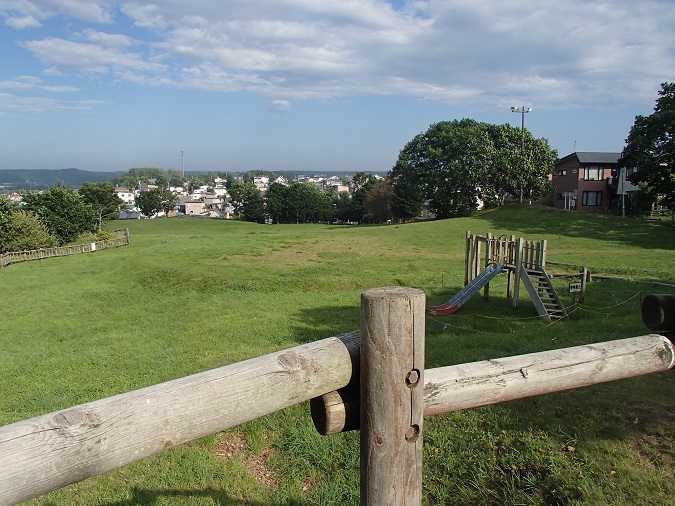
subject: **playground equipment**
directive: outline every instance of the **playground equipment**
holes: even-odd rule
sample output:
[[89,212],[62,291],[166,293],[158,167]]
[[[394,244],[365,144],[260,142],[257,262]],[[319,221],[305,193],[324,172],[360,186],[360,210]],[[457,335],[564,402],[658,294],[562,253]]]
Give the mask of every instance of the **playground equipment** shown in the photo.
[[501,264],[492,263],[487,267],[475,278],[470,282],[453,297],[447,302],[438,306],[433,306],[429,308],[430,313],[434,315],[448,315],[457,311],[461,306],[481,289],[487,285],[494,277],[502,271],[504,266]]
[[540,316],[549,323],[567,316],[565,308],[557,293],[545,268],[547,241],[527,241],[520,237],[502,235],[494,238],[489,232],[484,236],[476,235],[467,230],[465,248],[465,267],[464,288],[445,304],[429,307],[430,313],[436,315],[452,314],[482,288],[484,292],[484,299],[489,299],[489,282],[500,272],[507,271],[507,298],[512,299],[514,309],[518,308],[520,281],[522,281]]

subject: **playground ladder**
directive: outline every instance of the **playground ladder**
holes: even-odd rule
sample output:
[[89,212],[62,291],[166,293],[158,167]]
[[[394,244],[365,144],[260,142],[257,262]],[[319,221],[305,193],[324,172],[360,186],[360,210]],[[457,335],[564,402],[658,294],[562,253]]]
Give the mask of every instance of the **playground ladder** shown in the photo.
[[529,268],[523,268],[521,278],[540,316],[549,323],[567,316],[564,306],[560,299],[551,282],[550,278],[543,267],[538,267],[537,269]]

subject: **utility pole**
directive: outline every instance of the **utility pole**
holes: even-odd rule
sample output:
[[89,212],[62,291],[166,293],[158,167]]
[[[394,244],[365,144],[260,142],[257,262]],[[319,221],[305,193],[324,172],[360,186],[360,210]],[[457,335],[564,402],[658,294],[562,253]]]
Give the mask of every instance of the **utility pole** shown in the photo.
[[[525,114],[531,112],[533,108],[529,107],[522,106],[520,107],[511,107],[511,112],[517,113],[521,113],[521,155],[523,167],[522,168],[524,171],[525,165],[524,140],[524,120]],[[524,202],[523,201],[523,189],[521,185],[520,203]]]

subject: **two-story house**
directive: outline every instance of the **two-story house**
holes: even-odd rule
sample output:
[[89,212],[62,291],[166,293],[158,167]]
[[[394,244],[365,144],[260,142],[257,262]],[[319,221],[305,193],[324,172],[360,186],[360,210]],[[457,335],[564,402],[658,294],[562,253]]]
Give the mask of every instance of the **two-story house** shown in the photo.
[[551,181],[553,186],[551,202],[553,207],[588,212],[605,212],[609,210],[610,199],[615,191],[618,172],[617,163],[621,153],[607,152],[576,152],[557,160]]

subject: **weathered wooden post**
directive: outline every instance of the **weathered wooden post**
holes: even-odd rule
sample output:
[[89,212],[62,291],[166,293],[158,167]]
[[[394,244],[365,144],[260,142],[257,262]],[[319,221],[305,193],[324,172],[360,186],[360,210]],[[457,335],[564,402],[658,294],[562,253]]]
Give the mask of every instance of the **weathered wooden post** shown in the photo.
[[[486,235],[486,246],[485,257],[484,268],[487,268],[490,263],[491,257],[493,255],[492,240],[492,235],[489,231]],[[484,301],[489,300],[489,282],[485,284],[483,292],[483,297]]]
[[419,290],[400,287],[373,288],[363,293],[361,301],[360,416],[360,491],[361,505],[393,506],[402,505],[420,505],[422,501],[422,438],[424,399],[424,378],[425,294]]
[[541,253],[540,262],[539,264],[541,268],[545,268],[546,266],[547,246],[547,241],[548,240],[544,239],[541,242]]
[[471,243],[471,239],[472,235],[470,231],[466,231],[465,250],[465,266],[464,287],[469,283],[470,261]]
[[518,237],[516,242],[515,261],[515,270],[513,290],[512,306],[514,310],[518,308],[519,288],[522,274],[523,266],[523,238]]

